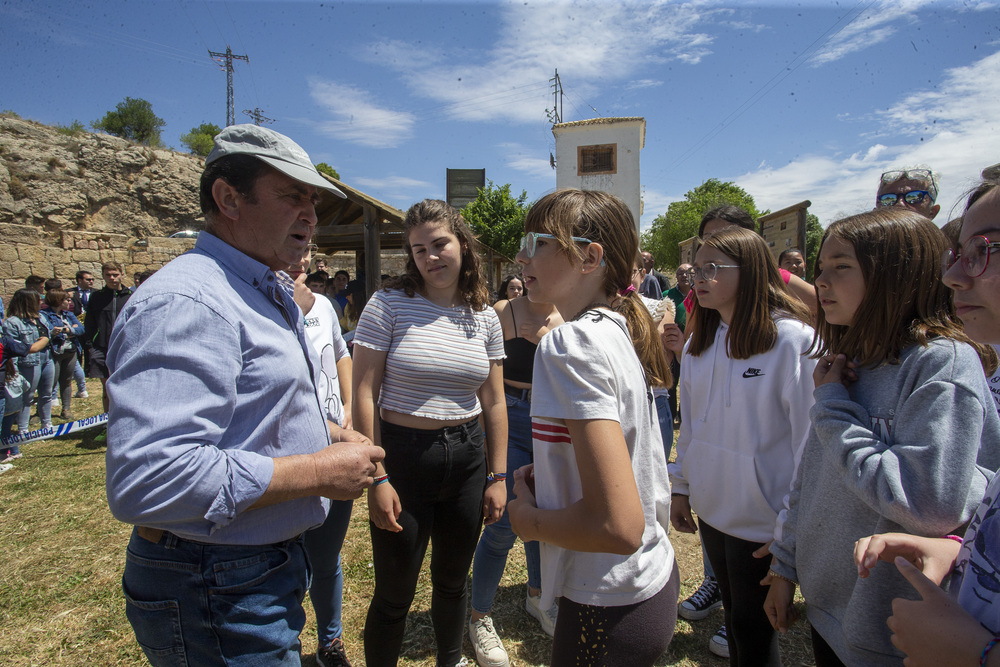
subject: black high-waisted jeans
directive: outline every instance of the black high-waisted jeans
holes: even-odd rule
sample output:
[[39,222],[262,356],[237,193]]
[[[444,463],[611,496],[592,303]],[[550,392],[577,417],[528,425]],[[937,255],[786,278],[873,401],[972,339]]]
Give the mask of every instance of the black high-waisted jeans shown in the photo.
[[382,530],[370,523],[375,581],[374,596],[369,608],[364,633],[365,656],[368,667],[396,667],[402,642],[407,614],[413,599],[420,569],[429,541],[433,544],[430,566],[432,585],[431,617],[437,644],[437,664],[450,666],[458,663],[462,656],[467,598],[466,583],[483,521],[482,506],[487,470],[483,432],[478,418],[462,425],[434,430],[413,429],[381,422],[381,443],[386,451],[385,468],[402,505],[398,522],[404,529],[398,533]]

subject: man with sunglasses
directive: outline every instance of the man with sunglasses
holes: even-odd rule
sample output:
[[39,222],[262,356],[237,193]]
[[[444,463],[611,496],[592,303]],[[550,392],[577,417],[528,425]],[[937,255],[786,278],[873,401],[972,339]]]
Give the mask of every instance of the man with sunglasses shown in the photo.
[[876,199],[876,208],[892,206],[903,206],[933,220],[941,207],[934,203],[938,195],[937,178],[930,169],[921,168],[891,170],[882,173]]

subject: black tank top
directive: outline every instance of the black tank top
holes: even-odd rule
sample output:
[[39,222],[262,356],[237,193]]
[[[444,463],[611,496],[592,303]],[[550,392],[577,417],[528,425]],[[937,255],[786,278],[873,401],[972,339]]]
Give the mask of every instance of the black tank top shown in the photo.
[[[522,337],[517,336],[513,338],[504,340],[504,348],[506,357],[503,366],[503,375],[504,379],[530,384],[532,382],[534,355],[537,348],[536,344]],[[516,319],[512,302],[508,299],[509,308],[514,325],[514,332],[517,333]]]

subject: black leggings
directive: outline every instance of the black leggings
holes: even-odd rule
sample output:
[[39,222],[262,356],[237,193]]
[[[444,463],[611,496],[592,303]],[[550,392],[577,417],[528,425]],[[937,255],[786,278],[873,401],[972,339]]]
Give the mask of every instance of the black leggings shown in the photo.
[[601,607],[580,604],[566,598],[560,598],[551,662],[552,667],[639,667],[652,666],[666,650],[674,634],[677,614],[677,600],[679,593],[679,575],[675,561],[670,578],[661,591],[645,601],[625,606]]
[[375,581],[374,595],[368,611],[364,634],[365,659],[368,667],[396,667],[403,638],[406,618],[415,593],[418,576],[429,541],[433,543],[430,567],[432,585],[431,616],[437,644],[437,664],[455,666],[461,659],[466,620],[467,579],[481,529],[483,496],[486,483],[486,465],[484,437],[479,421],[475,419],[460,426],[429,430],[400,427],[383,421],[381,425],[381,442],[387,453],[385,467],[402,507],[398,522],[404,529],[398,533],[382,530],[370,523]]
[[730,656],[730,666],[735,667],[781,667],[777,635],[766,616],[763,607],[769,588],[759,584],[767,574],[771,560],[770,555],[764,558],[755,558],[752,553],[764,544],[743,540],[722,532],[699,519],[701,539],[715,573],[722,597]]
[[846,667],[835,652],[816,630],[813,626],[810,625],[812,644],[816,667]]

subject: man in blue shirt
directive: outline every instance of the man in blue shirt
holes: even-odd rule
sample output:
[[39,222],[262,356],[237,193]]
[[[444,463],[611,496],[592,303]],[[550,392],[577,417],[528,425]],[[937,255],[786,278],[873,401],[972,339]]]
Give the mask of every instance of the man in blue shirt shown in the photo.
[[123,579],[127,616],[151,664],[300,665],[299,634],[306,620],[301,602],[309,582],[302,533],[323,523],[331,499],[356,499],[373,481],[374,465],[385,453],[359,434],[327,422],[314,385],[320,362],[306,340],[302,312],[293,300],[292,282],[282,270],[304,257],[317,222],[315,210],[320,188],[344,196],[317,173],[306,153],[288,138],[266,128],[239,124],[219,133],[201,180],[201,203],[207,223],[193,250],[172,261],[149,278],[125,306],[115,324],[108,350],[110,413],[107,459],[107,490],[110,509],[119,520],[136,525],[130,540]]

